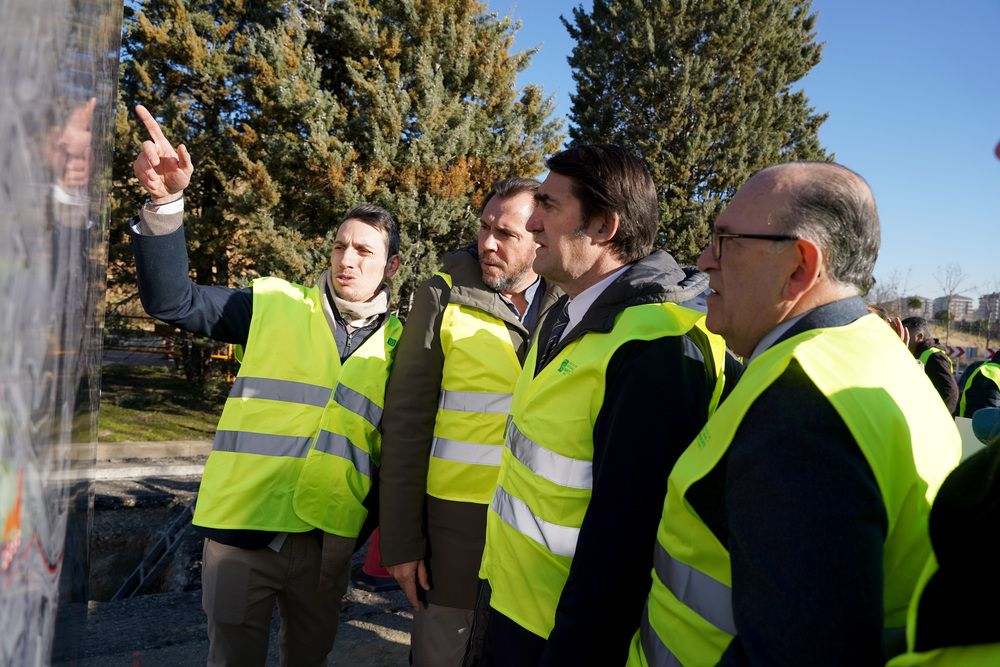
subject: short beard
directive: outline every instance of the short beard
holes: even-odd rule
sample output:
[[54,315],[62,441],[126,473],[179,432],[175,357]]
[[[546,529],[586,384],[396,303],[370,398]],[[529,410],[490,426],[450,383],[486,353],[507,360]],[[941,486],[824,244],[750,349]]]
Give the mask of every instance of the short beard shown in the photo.
[[486,285],[498,293],[507,292],[514,286],[518,284],[531,268],[531,265],[528,265],[515,274],[503,275],[497,277],[487,276],[484,272],[483,280]]

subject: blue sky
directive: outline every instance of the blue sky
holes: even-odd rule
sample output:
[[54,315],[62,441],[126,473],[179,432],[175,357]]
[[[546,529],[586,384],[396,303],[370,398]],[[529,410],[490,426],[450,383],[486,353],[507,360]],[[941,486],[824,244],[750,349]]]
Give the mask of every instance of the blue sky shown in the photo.
[[[831,114],[820,130],[821,143],[841,163],[865,176],[876,195],[882,227],[882,248],[875,272],[878,282],[887,284],[895,272],[907,294],[935,297],[944,294],[934,276],[942,266],[958,262],[966,275],[961,293],[974,298],[984,291],[1000,290],[1000,162],[992,152],[1000,137],[1000,0],[967,0],[949,4],[919,0],[902,1],[814,0],[811,11],[818,12],[817,40],[826,43],[822,62],[800,83],[817,111]],[[533,81],[556,95],[557,115],[569,115],[574,84],[566,58],[575,46],[559,19],[560,14],[571,20],[573,8],[582,5],[589,11],[592,1],[536,0],[515,4],[507,0],[491,0],[490,10],[513,15],[523,22],[515,40],[519,49],[541,46],[529,69],[520,75],[519,86]]]

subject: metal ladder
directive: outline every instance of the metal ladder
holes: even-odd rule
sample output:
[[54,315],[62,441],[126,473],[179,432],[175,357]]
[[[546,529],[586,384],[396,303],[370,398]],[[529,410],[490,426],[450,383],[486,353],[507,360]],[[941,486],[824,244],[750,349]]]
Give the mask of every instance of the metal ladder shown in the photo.
[[156,578],[171,558],[190,527],[197,495],[176,519],[169,525],[160,538],[136,569],[132,573],[115,594],[110,601],[115,601],[127,599],[142,592],[152,580]]

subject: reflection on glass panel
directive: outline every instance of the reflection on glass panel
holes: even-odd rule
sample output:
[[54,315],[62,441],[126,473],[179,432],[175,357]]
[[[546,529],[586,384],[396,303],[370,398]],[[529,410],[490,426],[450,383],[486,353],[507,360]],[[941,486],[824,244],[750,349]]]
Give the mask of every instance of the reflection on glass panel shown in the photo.
[[[87,472],[92,466],[99,394],[101,331],[103,325],[107,202],[109,191],[122,4],[111,0],[6,0],[0,4],[0,620],[0,664],[47,664],[55,641],[61,652],[70,652],[86,618],[88,529],[93,503]],[[63,614],[57,629],[56,610]]]

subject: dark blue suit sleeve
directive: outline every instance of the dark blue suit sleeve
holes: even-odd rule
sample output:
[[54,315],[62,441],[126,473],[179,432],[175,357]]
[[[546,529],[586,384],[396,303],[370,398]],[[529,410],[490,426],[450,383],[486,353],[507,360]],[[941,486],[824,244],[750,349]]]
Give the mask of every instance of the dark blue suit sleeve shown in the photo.
[[882,628],[883,545],[887,529],[885,506],[870,466],[840,416],[798,365],[793,363],[756,401],[745,416],[730,447],[725,482],[725,503],[728,514],[728,540],[731,557],[733,612],[738,633],[718,664],[732,666],[766,665],[883,666]]
[[626,660],[629,643],[638,626],[650,585],[654,546],[669,473],[678,457],[693,440],[706,421],[709,396],[704,363],[685,354],[680,336],[648,341],[636,341],[625,345],[616,352],[608,368],[605,399],[594,428],[593,495],[583,522],[569,576],[558,605],[554,627],[546,646],[541,665],[622,665]]
[[252,313],[252,292],[251,288],[237,289],[221,286],[200,286],[191,281],[188,274],[188,263],[184,227],[164,235],[142,235],[131,232],[140,299],[146,312],[151,316],[189,332],[223,342],[246,345]]

